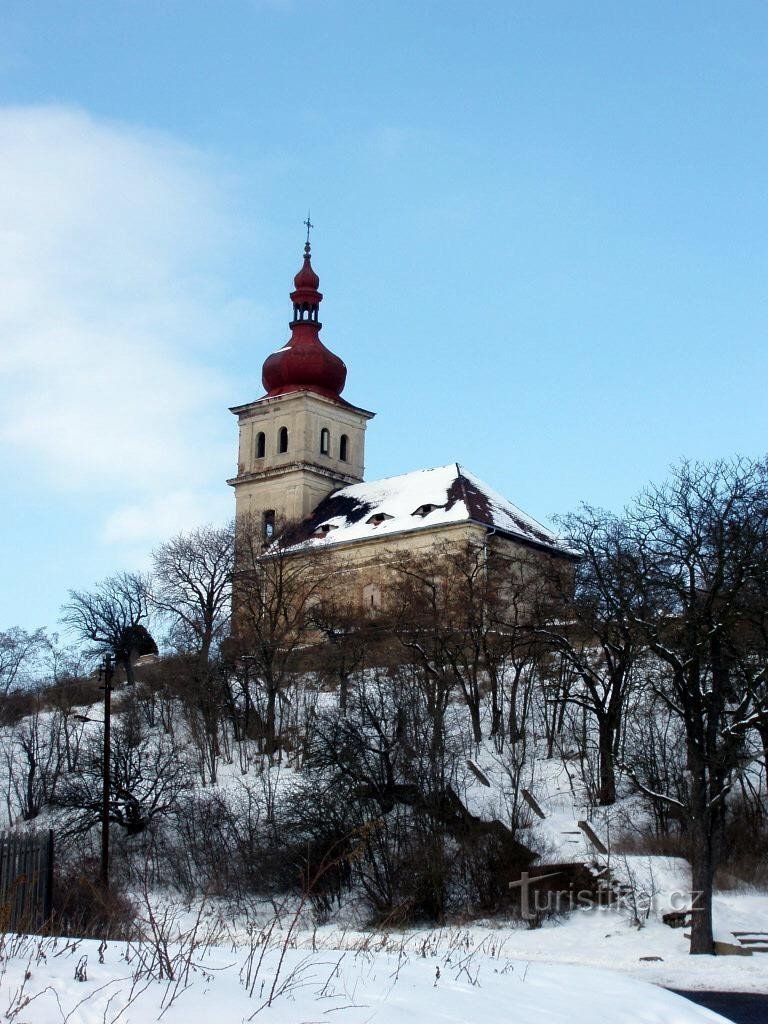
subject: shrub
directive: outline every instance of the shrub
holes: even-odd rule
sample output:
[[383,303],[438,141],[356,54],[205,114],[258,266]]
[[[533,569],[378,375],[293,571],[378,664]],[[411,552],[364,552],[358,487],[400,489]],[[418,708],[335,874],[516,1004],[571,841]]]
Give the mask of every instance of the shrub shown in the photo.
[[53,916],[49,929],[52,933],[74,937],[98,938],[108,940],[128,940],[138,935],[137,908],[127,895],[116,886],[111,886],[105,891],[98,882],[98,867],[95,863],[84,870],[59,871],[54,877]]

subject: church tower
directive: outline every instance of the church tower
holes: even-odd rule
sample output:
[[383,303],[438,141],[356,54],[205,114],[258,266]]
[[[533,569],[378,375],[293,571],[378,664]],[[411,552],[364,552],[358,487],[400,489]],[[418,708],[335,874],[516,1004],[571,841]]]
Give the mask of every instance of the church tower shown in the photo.
[[227,481],[235,490],[237,521],[248,515],[261,522],[265,537],[270,537],[278,523],[305,519],[332,490],[363,481],[365,424],[375,415],[340,398],[346,381],[347,366],[320,341],[319,305],[323,297],[319,290],[319,278],[312,267],[308,232],[302,267],[294,278],[293,311],[290,340],[265,360],[261,377],[266,394],[254,402],[230,408],[239,421],[238,475]]

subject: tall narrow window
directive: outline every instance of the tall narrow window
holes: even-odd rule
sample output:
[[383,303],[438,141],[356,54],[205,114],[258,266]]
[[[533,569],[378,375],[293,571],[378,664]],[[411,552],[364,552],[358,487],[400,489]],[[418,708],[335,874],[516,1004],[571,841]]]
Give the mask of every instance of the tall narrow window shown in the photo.
[[260,459],[265,457],[266,447],[266,437],[264,432],[258,432],[256,439],[256,458]]
[[280,427],[279,434],[278,449],[279,453],[284,453],[288,451],[288,431],[287,427]]
[[340,439],[339,452],[339,457],[341,461],[348,461],[348,438],[346,434],[342,434]]
[[275,510],[268,510],[263,513],[263,534],[265,540],[270,540],[273,538],[275,531]]
[[320,442],[320,453],[324,455],[328,455],[330,451],[330,431],[326,428],[321,429]]

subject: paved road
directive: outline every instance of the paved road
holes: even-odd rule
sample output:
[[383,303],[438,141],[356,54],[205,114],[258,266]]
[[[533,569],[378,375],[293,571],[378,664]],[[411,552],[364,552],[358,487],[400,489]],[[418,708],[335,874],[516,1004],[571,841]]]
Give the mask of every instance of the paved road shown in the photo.
[[682,995],[694,1002],[719,1013],[737,1024],[768,1024],[768,994],[705,992],[690,992],[678,990],[678,994]]

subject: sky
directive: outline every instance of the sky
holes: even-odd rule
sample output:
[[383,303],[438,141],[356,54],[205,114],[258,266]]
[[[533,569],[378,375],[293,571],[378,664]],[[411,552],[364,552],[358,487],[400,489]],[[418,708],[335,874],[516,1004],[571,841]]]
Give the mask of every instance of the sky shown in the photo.
[[287,340],[292,276],[300,266],[306,210],[313,220],[313,260],[324,293],[322,338],[349,366],[345,399],[378,413],[367,429],[367,479],[458,461],[545,523],[585,502],[617,509],[679,459],[765,454],[768,443],[766,288],[768,277],[768,6],[760,2],[697,2],[363,0],[3,0],[0,5],[0,518],[0,627],[55,628],[69,588],[85,589],[114,570],[145,568],[153,548],[181,530],[232,516],[237,423],[227,407],[258,398],[262,360]]

